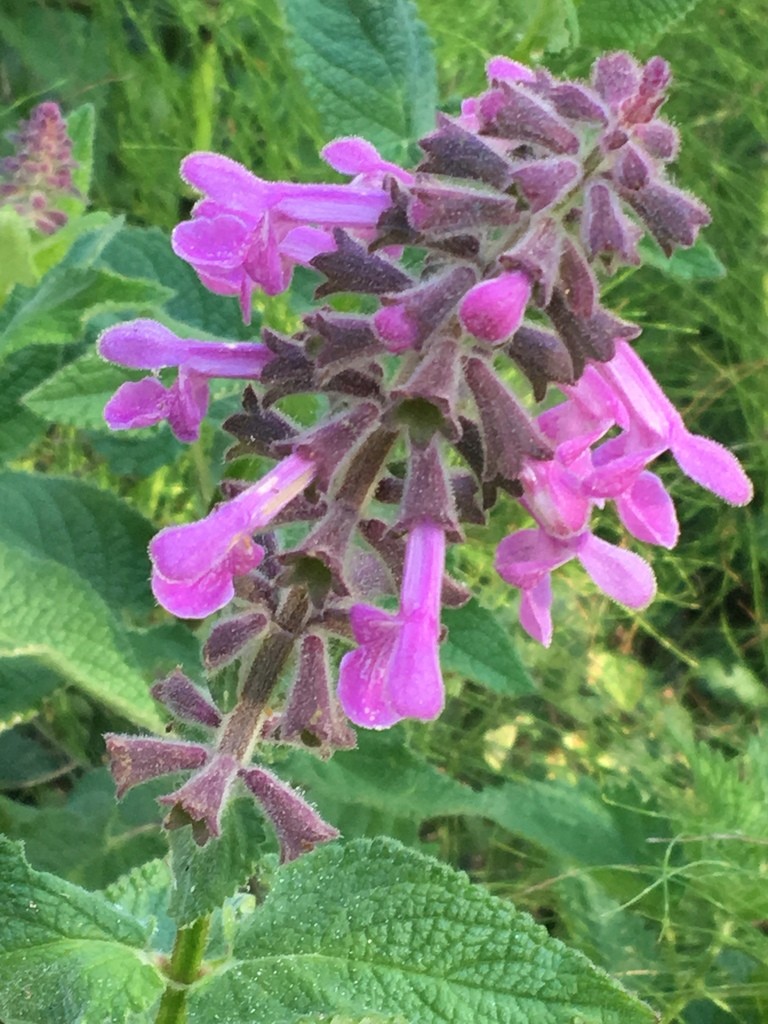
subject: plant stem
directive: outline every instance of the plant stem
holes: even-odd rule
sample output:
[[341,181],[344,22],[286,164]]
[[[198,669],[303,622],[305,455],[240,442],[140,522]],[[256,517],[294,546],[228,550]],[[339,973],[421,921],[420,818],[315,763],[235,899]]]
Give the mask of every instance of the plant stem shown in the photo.
[[183,1024],[186,1020],[186,1002],[187,988],[197,977],[205,948],[210,922],[210,916],[203,916],[187,927],[180,928],[177,932],[173,950],[167,972],[169,980],[159,1006],[156,1024]]
[[308,596],[305,587],[297,586],[289,591],[276,617],[272,632],[265,639],[261,645],[244,681],[238,701],[224,725],[217,745],[219,752],[230,754],[244,764],[248,759],[257,735],[259,721],[269,698],[278,682],[281,671],[302,631],[309,606]]

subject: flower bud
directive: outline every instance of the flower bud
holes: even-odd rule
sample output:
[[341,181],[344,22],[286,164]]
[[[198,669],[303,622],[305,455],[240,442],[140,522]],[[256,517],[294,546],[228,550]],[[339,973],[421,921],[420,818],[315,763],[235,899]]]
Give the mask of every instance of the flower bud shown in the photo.
[[164,679],[154,684],[150,691],[155,699],[166,706],[177,720],[193,724],[199,724],[214,728],[221,724],[221,715],[213,703],[180,669],[176,669]]
[[498,277],[482,281],[475,285],[466,293],[459,306],[459,317],[464,328],[477,338],[495,344],[505,341],[516,331],[522,321],[531,293],[531,280],[525,272],[514,270],[503,273]]

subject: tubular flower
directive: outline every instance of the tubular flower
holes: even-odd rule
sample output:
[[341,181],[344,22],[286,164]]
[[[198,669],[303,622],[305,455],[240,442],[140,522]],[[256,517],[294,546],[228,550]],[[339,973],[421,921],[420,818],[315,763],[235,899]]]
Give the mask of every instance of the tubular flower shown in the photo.
[[249,322],[252,290],[259,288],[271,296],[285,290],[290,284],[293,265],[309,263],[318,254],[336,249],[332,235],[323,228],[342,227],[369,233],[390,202],[381,188],[362,185],[312,185],[264,181],[233,160],[215,153],[199,152],[184,159],[181,171],[185,181],[204,196],[193,209],[193,219],[180,224],[173,233],[173,248],[177,255],[191,264],[207,287],[220,294],[239,296],[244,319]]
[[365,605],[356,605],[351,611],[351,622],[358,648],[343,657],[340,669],[339,695],[344,711],[354,723],[371,728],[385,728],[406,717],[430,720],[440,714],[445,700],[438,656],[440,599],[444,567],[445,535],[442,528],[428,522],[413,526],[407,540],[399,611],[393,614]]
[[203,618],[227,604],[234,596],[233,578],[246,573],[261,563],[265,549],[253,541],[252,534],[269,523],[286,505],[309,485],[316,473],[314,462],[299,455],[291,455],[262,478],[230,501],[217,506],[208,516],[198,522],[166,528],[156,535],[150,545],[150,555],[153,563],[152,588],[158,602],[170,612],[184,618]]
[[119,430],[150,426],[167,419],[176,438],[184,442],[196,440],[209,405],[209,378],[231,378],[258,379],[273,355],[263,343],[236,342],[224,343],[181,338],[157,322],[149,319],[137,319],[108,329],[99,337],[98,350],[102,358],[129,368],[155,370],[178,366],[178,375],[171,387],[165,387],[155,375],[122,384],[104,408],[104,418],[112,430]]

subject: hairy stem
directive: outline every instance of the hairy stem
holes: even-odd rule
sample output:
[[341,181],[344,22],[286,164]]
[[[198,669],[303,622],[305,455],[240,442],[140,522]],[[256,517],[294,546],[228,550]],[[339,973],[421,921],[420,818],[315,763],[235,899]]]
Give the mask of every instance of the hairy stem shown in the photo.
[[254,744],[259,722],[267,702],[278,682],[281,671],[302,631],[309,606],[309,602],[306,587],[296,586],[289,591],[277,616],[271,632],[262,643],[245,679],[237,704],[230,714],[223,728],[218,745],[219,752],[230,754],[243,763],[247,760]]
[[183,1024],[186,1020],[186,1002],[187,988],[197,977],[204,953],[210,922],[209,916],[203,916],[188,927],[180,928],[177,932],[171,957],[167,970],[169,981],[161,999],[155,1024]]

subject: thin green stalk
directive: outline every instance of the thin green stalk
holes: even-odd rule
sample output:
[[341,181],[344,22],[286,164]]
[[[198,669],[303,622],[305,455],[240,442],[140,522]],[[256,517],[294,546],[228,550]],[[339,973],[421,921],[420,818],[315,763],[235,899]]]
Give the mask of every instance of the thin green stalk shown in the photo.
[[203,916],[188,927],[180,928],[177,932],[171,959],[167,971],[168,981],[166,989],[161,999],[155,1024],[183,1024],[186,1020],[186,999],[188,987],[198,975],[206,944],[210,922],[210,916]]

